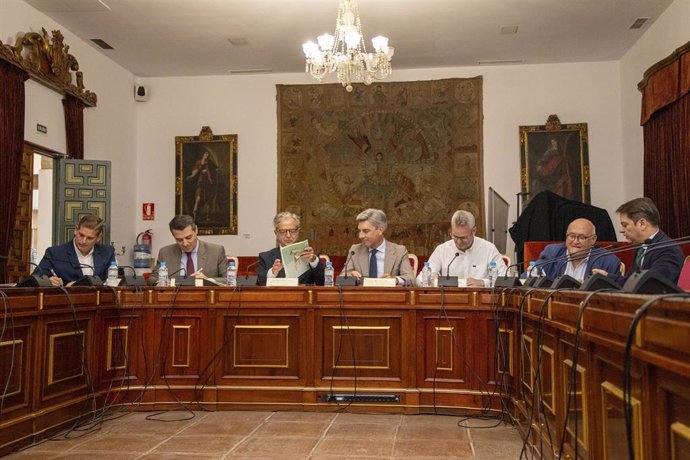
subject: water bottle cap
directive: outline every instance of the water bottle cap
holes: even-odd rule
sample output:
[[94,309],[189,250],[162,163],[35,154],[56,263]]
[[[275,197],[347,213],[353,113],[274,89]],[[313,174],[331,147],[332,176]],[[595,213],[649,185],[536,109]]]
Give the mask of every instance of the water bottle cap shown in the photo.
[[332,265],[332,263],[330,260],[326,262],[326,266],[329,267],[333,266]]
[[160,264],[161,267],[166,266],[166,262],[161,261]]
[[529,264],[531,266],[535,266],[536,264],[536,262],[534,261],[530,261]]
[[424,266],[426,267],[430,265],[429,262],[424,262]]
[[229,267],[234,267],[235,265],[234,261],[230,261],[229,263]]
[[490,266],[494,267],[495,266],[497,265],[495,261],[494,263],[493,260],[490,264]]
[[117,264],[115,260],[112,260],[111,262],[111,266],[116,265]]

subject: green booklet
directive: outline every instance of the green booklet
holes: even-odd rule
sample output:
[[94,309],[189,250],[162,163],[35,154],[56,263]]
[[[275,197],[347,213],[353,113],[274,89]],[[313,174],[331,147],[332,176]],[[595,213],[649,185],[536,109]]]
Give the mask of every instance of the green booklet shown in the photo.
[[281,257],[285,272],[287,278],[297,278],[310,268],[308,263],[304,259],[300,259],[299,256],[309,245],[307,239],[281,248]]

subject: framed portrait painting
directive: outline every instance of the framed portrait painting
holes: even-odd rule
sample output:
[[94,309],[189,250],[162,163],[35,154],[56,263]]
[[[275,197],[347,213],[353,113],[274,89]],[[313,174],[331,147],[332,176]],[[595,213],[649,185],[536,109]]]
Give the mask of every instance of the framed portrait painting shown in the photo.
[[590,204],[590,179],[589,168],[587,123],[565,124],[561,125],[557,115],[550,115],[545,125],[519,127],[521,163],[521,190],[530,199],[540,192],[547,190],[569,199]]
[[204,126],[198,136],[179,136],[175,137],[176,147],[176,178],[175,189],[177,214],[187,214],[193,217],[197,225],[199,235],[214,235],[237,234],[238,225],[237,220],[237,135],[214,135],[209,127]]

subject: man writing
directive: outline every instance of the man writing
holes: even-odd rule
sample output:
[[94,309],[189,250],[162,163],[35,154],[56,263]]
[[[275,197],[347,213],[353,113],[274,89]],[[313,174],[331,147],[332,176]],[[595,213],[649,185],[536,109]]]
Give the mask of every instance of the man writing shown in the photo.
[[94,215],[88,214],[81,217],[74,230],[74,238],[65,244],[48,248],[43,258],[32,274],[49,276],[52,286],[71,285],[83,276],[96,276],[105,281],[107,274],[111,261],[115,259],[114,249],[111,245],[100,244],[104,224],[102,219]]
[[[641,197],[622,204],[616,211],[620,216],[621,232],[629,242],[641,245],[636,253],[632,268],[627,272],[626,277],[641,270],[653,270],[673,283],[677,283],[684,260],[683,252],[677,244],[670,242],[672,240],[659,228],[660,222],[660,217],[658,209],[652,200],[646,197]],[[625,278],[619,274],[609,272],[605,270],[595,269],[593,272],[611,276],[620,286],[625,283]]]
[[551,244],[544,249],[536,262],[536,271],[553,279],[563,275],[568,275],[578,280],[582,281],[592,273],[593,269],[599,269],[611,273],[616,276],[620,275],[620,269],[621,263],[618,257],[601,248],[592,248],[597,240],[595,225],[587,219],[579,218],[572,221],[567,228],[565,243]]
[[387,227],[387,217],[383,211],[376,209],[367,209],[359,214],[356,219],[358,223],[358,230],[361,243],[353,245],[347,253],[351,255],[345,268],[347,274],[359,280],[364,277],[381,278],[396,277],[396,285],[407,286],[414,286],[414,273],[408,257],[408,252],[405,246],[396,244],[386,240],[383,235]]
[[[273,218],[274,232],[279,246],[259,254],[259,263],[257,269],[257,280],[259,285],[267,285],[267,278],[282,278],[286,277],[280,248],[293,244],[298,241],[301,227],[301,221],[299,216],[290,212],[280,212]],[[311,247],[306,247],[297,257],[305,261],[309,268],[303,273],[299,275],[298,283],[304,285],[324,285],[324,264]]]
[[[456,276],[460,279],[465,279],[468,287],[479,287],[488,286],[488,267],[491,262],[496,262],[499,276],[503,276],[506,270],[506,266],[501,255],[493,243],[476,236],[476,230],[475,219],[472,213],[464,210],[458,210],[452,215],[450,239],[435,248],[428,261],[433,274],[437,274],[445,276]],[[421,271],[417,278],[417,282],[421,283]]]
[[[156,274],[161,262],[165,262],[172,274],[176,271],[182,271],[187,277],[204,278],[225,277],[228,264],[224,246],[203,241],[197,238],[198,229],[192,217],[188,215],[177,215],[169,222],[169,228],[176,243],[164,247],[159,250]],[[158,278],[153,275],[149,280],[155,282]]]

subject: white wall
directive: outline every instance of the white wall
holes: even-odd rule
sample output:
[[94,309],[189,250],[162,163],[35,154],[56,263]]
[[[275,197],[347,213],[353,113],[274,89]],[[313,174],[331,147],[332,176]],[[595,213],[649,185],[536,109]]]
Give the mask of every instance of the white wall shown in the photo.
[[[14,45],[17,35],[32,31],[40,33],[43,26],[49,32],[58,28],[64,35],[64,42],[71,47],[69,52],[75,56],[84,75],[84,83],[87,89],[98,94],[98,104],[96,108],[86,108],[84,113],[85,125],[85,159],[111,160],[112,164],[112,203],[110,224],[112,240],[116,242],[116,249],[125,244],[131,248],[136,234],[132,224],[135,214],[136,181],[132,173],[137,163],[136,140],[136,112],[133,97],[133,75],[55,22],[20,0],[1,0],[0,5],[0,39],[6,44]],[[25,139],[40,145],[61,152],[66,152],[64,116],[60,94],[29,80],[26,85]],[[36,122],[48,127],[48,135],[36,133]]]
[[[198,135],[201,126],[210,125],[215,134],[238,134],[239,206],[239,235],[210,237],[208,239],[225,245],[229,254],[253,255],[274,245],[271,220],[276,210],[277,196],[277,137],[276,84],[300,84],[314,82],[305,74],[276,75],[163,78],[139,79],[150,91],[150,101],[138,104],[137,149],[140,153],[137,171],[138,202],[155,202],[157,218],[154,222],[154,254],[160,246],[171,242],[166,222],[174,215],[175,135]],[[623,183],[618,180],[611,180],[611,172],[620,166],[622,159],[620,116],[619,70],[616,62],[595,63],[405,70],[394,70],[394,81],[426,80],[484,75],[484,191],[491,185],[511,204],[513,219],[515,194],[520,191],[519,172],[520,168],[518,126],[544,124],[549,114],[558,114],[562,123],[587,122],[589,126],[592,203],[612,211],[623,199]],[[138,231],[150,227],[138,214],[137,221]]]
[[624,159],[623,172],[626,179],[624,192],[626,200],[643,195],[643,133],[640,124],[641,102],[641,94],[637,89],[637,85],[643,78],[644,72],[655,63],[668,56],[679,47],[690,41],[690,0],[675,0],[650,27],[649,29],[625,55],[620,61],[621,71],[621,80],[620,84],[622,95],[621,101],[622,111],[621,119]]

